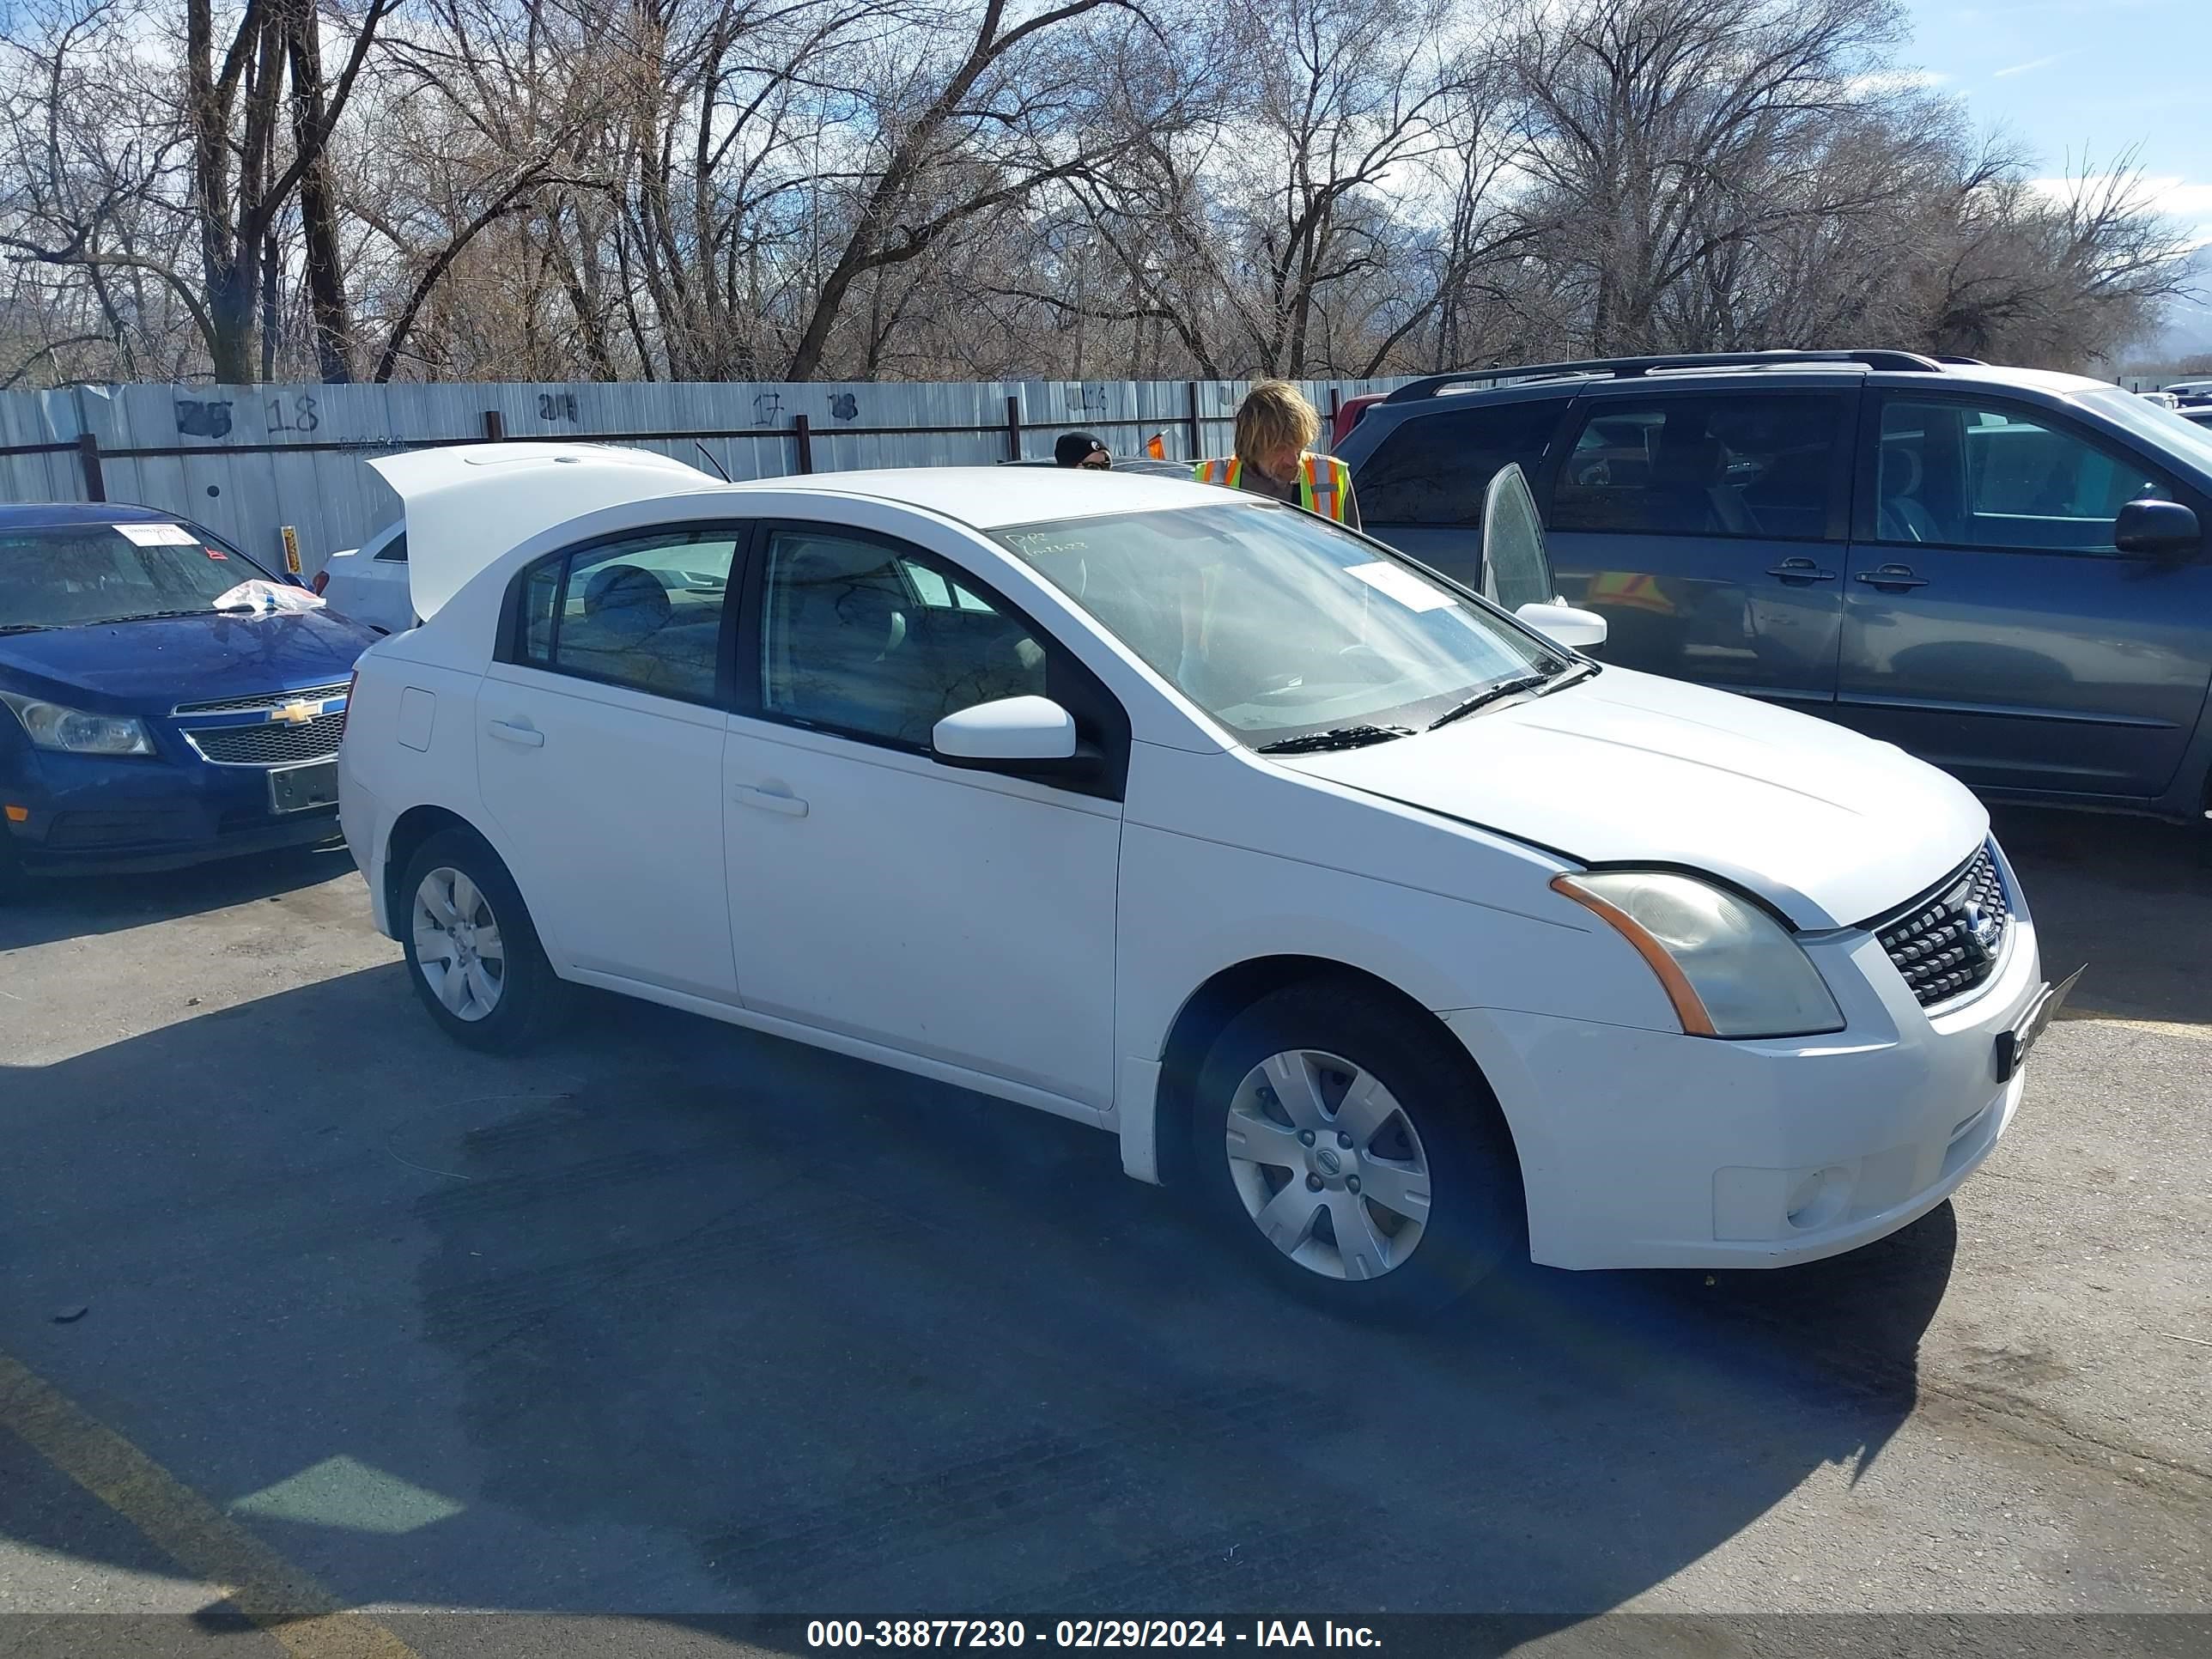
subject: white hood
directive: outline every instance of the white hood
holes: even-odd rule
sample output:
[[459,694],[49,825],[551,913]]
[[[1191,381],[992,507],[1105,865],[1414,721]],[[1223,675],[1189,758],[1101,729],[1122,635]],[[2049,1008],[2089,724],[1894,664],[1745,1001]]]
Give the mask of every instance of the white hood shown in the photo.
[[576,516],[609,506],[716,486],[719,481],[688,465],[651,452],[599,445],[511,442],[421,450],[368,462],[404,502],[410,586],[416,614],[427,621],[478,570],[533,535]]
[[1687,866],[1721,877],[1769,900],[1802,928],[1844,926],[1868,920],[1931,885],[1968,858],[1988,834],[1987,812],[1962,784],[1899,750],[1823,720],[1695,685],[1611,667],[1553,695],[1487,709],[1430,734],[1285,762],[1295,769],[1543,846],[1583,862]]

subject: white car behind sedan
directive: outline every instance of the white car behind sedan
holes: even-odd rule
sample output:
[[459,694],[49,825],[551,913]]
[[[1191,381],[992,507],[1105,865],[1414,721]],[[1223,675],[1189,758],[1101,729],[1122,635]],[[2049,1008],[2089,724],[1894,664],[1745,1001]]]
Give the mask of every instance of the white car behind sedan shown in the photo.
[[414,625],[416,617],[409,582],[408,546],[404,520],[386,527],[356,549],[334,552],[310,584],[332,610],[387,634],[402,632]]
[[2021,1104],[2025,1054],[2053,1009],[2027,905],[1973,797],[1936,769],[1824,721],[1591,661],[1366,539],[1293,508],[1171,480],[1012,469],[875,471],[724,486],[659,457],[579,447],[496,446],[376,462],[406,501],[416,628],[362,657],[340,763],[346,836],[431,1017],[460,1041],[510,1048],[549,1032],[567,981],[628,994],[945,1079],[1107,1129],[1132,1176],[1187,1188],[1285,1279],[1355,1310],[1438,1307],[1516,1251],[1560,1267],[1766,1266],[1831,1255],[1889,1233],[1938,1204],[1988,1155]]

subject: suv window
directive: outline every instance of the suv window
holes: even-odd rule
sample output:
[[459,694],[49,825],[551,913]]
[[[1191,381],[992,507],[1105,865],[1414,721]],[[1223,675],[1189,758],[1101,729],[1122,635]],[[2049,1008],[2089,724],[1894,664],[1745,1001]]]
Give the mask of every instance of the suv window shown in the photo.
[[971,577],[920,550],[814,531],[784,530],[769,538],[761,664],[763,711],[772,716],[925,750],[936,722],[946,715],[982,702],[1047,692],[1047,653],[1027,623],[977,591]]
[[406,562],[408,558],[406,536],[402,531],[374,555],[374,562]]
[[1896,398],[1883,403],[1877,464],[1875,540],[1896,544],[1926,543],[1995,550],[2088,552],[2118,556],[2112,532],[2118,510],[2131,500],[2172,500],[2170,490],[2140,462],[2043,420],[2025,407]]
[[1839,404],[1832,394],[1747,393],[1601,399],[1590,404],[1558,475],[1550,522],[1553,530],[1817,541],[1826,537],[1836,496]]
[[1389,434],[1357,473],[1355,481],[1364,520],[1368,525],[1479,525],[1486,490],[1492,477],[1506,464],[1518,464],[1525,474],[1534,476],[1561,415],[1565,399],[1548,398],[1444,410],[1407,420]]
[[727,529],[656,532],[558,555],[533,567],[526,577],[520,642],[521,660],[545,669],[690,701],[710,702],[715,698],[719,644],[736,543]]

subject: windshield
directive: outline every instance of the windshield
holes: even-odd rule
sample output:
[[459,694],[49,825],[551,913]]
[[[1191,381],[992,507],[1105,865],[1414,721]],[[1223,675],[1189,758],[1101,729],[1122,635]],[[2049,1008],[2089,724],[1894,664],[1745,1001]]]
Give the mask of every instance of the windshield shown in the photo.
[[124,525],[84,524],[0,531],[0,631],[44,629],[207,610],[234,587],[268,574],[233,550],[212,545],[176,524],[133,523]]
[[1488,687],[1565,667],[1563,658],[1534,635],[1458,595],[1378,546],[1309,514],[1258,501],[1026,526],[999,533],[997,540],[1082,607],[1171,684],[1252,747],[1341,727],[1421,727]]
[[2080,393],[2075,400],[2124,427],[2133,434],[2193,465],[2201,472],[2212,474],[2212,431],[2163,405],[2117,388]]

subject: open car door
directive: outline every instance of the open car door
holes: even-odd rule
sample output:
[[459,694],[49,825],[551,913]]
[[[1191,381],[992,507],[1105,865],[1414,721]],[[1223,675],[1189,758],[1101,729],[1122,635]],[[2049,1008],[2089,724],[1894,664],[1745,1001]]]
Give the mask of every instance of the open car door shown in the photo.
[[1601,644],[1606,637],[1607,622],[1596,613],[1568,606],[1559,595],[1541,520],[1523,473],[1518,464],[1508,463],[1494,475],[1486,489],[1482,512],[1481,592],[1485,597],[1561,645],[1589,651]]

